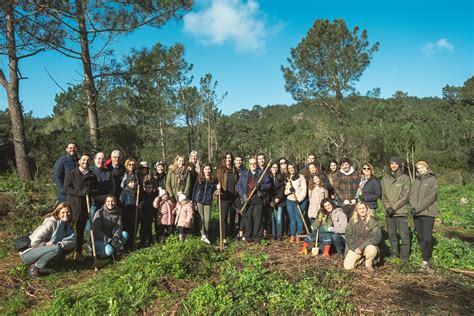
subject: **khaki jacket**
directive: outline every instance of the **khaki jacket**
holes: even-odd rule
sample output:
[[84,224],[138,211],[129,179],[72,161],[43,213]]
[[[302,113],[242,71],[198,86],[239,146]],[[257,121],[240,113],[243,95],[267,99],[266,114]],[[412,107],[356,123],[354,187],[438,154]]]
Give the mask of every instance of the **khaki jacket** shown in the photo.
[[438,194],[438,180],[434,174],[430,170],[426,174],[422,175],[418,175],[416,179],[413,182],[410,191],[410,198],[409,196],[410,207],[416,209],[417,216],[426,216],[435,217],[439,211],[436,202]]
[[392,175],[389,170],[389,173],[382,178],[381,184],[382,188],[382,196],[381,200],[383,204],[385,209],[389,208],[393,208],[395,212],[395,216],[407,216],[409,209],[409,200],[411,184],[411,181],[409,177],[401,172],[398,172]]

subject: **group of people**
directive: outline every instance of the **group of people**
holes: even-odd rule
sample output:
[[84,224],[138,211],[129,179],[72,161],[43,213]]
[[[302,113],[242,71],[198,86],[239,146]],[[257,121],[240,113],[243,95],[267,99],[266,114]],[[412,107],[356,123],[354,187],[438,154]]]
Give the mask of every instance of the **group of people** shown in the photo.
[[322,172],[314,154],[309,155],[303,169],[284,158],[268,162],[263,153],[248,159],[248,169],[244,165],[244,157],[225,152],[215,173],[211,164],[201,162],[196,151],[191,152],[187,162],[184,156],[178,155],[169,167],[163,160],[155,163],[153,172],[146,161],[139,162],[130,158],[123,163],[120,151],[114,150],[108,160],[101,151],[93,157],[93,167],[89,165],[91,158],[88,154],[77,155],[78,144],[70,143],[65,148],[66,154],[55,162],[54,171],[58,203],[56,208],[30,236],[31,246],[20,254],[23,262],[30,265],[29,274],[34,277],[48,273],[45,267],[48,262],[74,250],[74,259],[81,259],[85,235],[88,246],[100,257],[109,257],[119,250],[130,251],[136,247],[136,236],[139,230],[139,247],[145,247],[155,242],[164,243],[166,236],[177,232],[182,241],[193,231],[200,233],[202,241],[209,244],[216,236],[210,236],[209,226],[213,201],[219,200],[220,237],[224,247],[232,237],[249,243],[269,239],[281,241],[286,234],[291,244],[303,239],[301,254],[314,253],[329,257],[332,251],[344,259],[344,268],[350,270],[363,263],[371,272],[380,255],[378,247],[382,237],[380,225],[374,215],[381,199],[385,213],[386,225],[391,245],[391,256],[400,258],[403,263],[408,262],[410,251],[408,216],[413,217],[423,257],[422,270],[431,271],[432,234],[437,205],[438,182],[425,159],[416,162],[417,176],[413,181],[404,173],[402,161],[397,156],[390,159],[387,171],[380,182],[375,176],[371,163],[363,163],[360,173],[356,171],[348,158],[331,161],[326,171]]

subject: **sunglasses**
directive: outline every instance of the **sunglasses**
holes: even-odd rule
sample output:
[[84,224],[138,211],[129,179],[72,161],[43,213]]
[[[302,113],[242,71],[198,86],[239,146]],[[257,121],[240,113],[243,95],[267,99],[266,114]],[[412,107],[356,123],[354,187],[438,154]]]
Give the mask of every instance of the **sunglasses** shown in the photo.
[[364,167],[361,169],[366,170],[371,170],[371,168],[369,167]]

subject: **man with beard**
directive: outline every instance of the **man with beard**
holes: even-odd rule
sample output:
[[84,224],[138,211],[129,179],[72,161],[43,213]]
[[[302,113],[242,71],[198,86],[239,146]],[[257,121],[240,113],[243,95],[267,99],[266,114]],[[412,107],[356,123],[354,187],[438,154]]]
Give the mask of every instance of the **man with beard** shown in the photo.
[[78,161],[77,153],[78,147],[75,142],[70,142],[65,148],[66,154],[57,160],[54,165],[54,178],[57,190],[57,202],[58,204],[66,201],[66,194],[64,191],[64,181],[66,173],[73,170],[77,167]]
[[334,189],[336,194],[337,202],[337,206],[342,208],[348,219],[350,219],[356,202],[356,193],[359,186],[360,178],[358,173],[354,169],[351,165],[350,159],[346,158],[342,158],[340,161],[340,169],[334,177]]

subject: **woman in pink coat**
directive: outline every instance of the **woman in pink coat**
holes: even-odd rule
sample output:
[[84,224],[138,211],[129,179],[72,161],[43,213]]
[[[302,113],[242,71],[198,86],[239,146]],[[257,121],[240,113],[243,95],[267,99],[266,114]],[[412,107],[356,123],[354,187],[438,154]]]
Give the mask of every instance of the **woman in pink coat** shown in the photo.
[[176,216],[175,220],[175,224],[178,228],[179,235],[179,239],[183,242],[186,237],[187,233],[192,224],[193,214],[194,209],[192,201],[187,199],[185,194],[182,193],[178,195],[178,201],[176,205],[175,212]]

